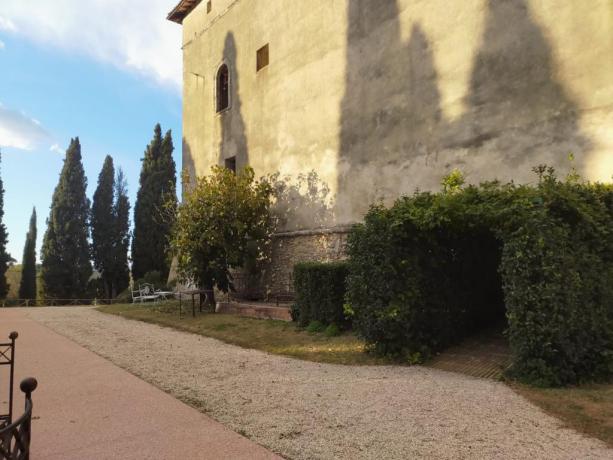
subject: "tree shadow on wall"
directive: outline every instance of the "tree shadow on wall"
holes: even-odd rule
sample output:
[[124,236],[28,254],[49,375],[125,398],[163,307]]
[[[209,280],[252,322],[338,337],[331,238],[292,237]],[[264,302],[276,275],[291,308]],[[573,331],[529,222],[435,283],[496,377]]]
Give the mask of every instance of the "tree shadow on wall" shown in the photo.
[[271,210],[274,221],[275,230],[279,232],[286,232],[298,230],[321,228],[326,228],[333,225],[333,201],[328,184],[321,180],[316,172],[313,170],[306,174],[301,173],[293,177],[288,175],[282,176],[278,173],[267,175],[266,179],[273,187],[274,203]]
[[228,109],[221,111],[218,115],[221,129],[219,155],[219,164],[223,166],[227,160],[234,157],[237,171],[249,164],[249,159],[247,143],[245,123],[241,112],[241,104],[237,66],[237,52],[235,39],[233,33],[229,32],[226,36],[224,45],[223,56],[223,62],[227,65],[229,72],[229,91],[230,101]]
[[340,222],[346,222],[363,213],[366,206],[382,197],[397,194],[403,183],[412,180],[403,169],[412,158],[423,157],[428,158],[438,150],[439,133],[445,127],[441,116],[440,99],[432,49],[420,25],[414,25],[408,44],[402,41],[397,0],[355,0],[349,2],[346,91],[342,104],[342,112],[338,174],[336,214]]
[[[185,187],[191,184],[196,178],[196,172],[195,165],[191,148],[188,141],[183,136],[182,145],[182,167],[181,171],[182,187],[183,195],[187,189]],[[186,175],[189,180],[190,181],[186,181]]]
[[528,173],[536,163],[546,162],[555,166],[565,166],[570,150],[577,154],[579,171],[584,167],[584,153],[591,148],[591,143],[580,131],[577,106],[556,79],[551,48],[524,0],[488,0],[484,32],[473,66],[469,94],[465,100],[466,109],[463,116],[452,123],[442,115],[440,94],[432,47],[419,23],[414,23],[408,43],[402,42],[398,0],[349,0],[348,7],[346,91],[341,105],[341,126],[336,207],[339,222],[349,222],[359,218],[378,197],[392,197],[412,192],[416,187],[436,188],[441,177],[452,167],[468,168],[479,177],[493,178],[492,174]]
[[480,47],[474,61],[470,84],[470,91],[465,100],[466,111],[463,117],[450,127],[445,142],[446,148],[465,148],[475,155],[485,155],[497,153],[497,159],[504,167],[523,172],[528,171],[537,163],[545,163],[559,167],[567,166],[568,153],[573,152],[577,155],[579,169],[583,170],[592,142],[580,131],[578,108],[557,78],[551,47],[539,25],[533,20],[529,7],[524,0],[488,0],[484,31]]

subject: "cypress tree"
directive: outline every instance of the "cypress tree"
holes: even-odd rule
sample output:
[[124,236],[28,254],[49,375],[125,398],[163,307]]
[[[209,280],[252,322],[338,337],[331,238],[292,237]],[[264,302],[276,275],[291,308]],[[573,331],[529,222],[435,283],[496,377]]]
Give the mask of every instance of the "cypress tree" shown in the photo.
[[[13,261],[12,257],[6,252],[6,245],[8,242],[8,233],[6,227],[3,222],[4,212],[4,193],[3,182],[0,176],[0,299],[5,299],[9,291],[9,285],[7,281],[6,275],[9,265],[9,263]],[[1,153],[0,155],[0,162],[1,160]]]
[[104,293],[106,298],[111,298],[112,294],[113,274],[113,265],[115,238],[114,205],[113,201],[115,184],[114,179],[114,167],[112,157],[107,155],[98,179],[98,185],[93,197],[91,213],[91,220],[92,252],[94,266],[100,274],[104,288]]
[[170,266],[168,251],[171,222],[166,217],[169,213],[163,212],[167,207],[167,202],[176,207],[176,169],[172,154],[174,149],[171,132],[167,132],[163,139],[161,127],[158,123],[154,130],[154,135],[153,139],[147,148],[143,160],[134,215],[134,233],[132,243],[132,274],[134,279],[142,278],[147,272],[159,271],[163,279],[167,278]]
[[34,207],[31,217],[24,247],[22,263],[22,272],[19,290],[19,299],[37,299],[36,264],[36,251],[37,229],[37,217],[36,210]]
[[113,278],[111,295],[115,297],[129,286],[129,275],[128,254],[130,239],[130,224],[129,219],[130,205],[127,193],[127,184],[122,170],[119,169],[115,185],[114,224],[113,270]]
[[159,175],[157,182],[160,188],[160,201],[158,205],[159,210],[155,215],[160,235],[158,243],[160,246],[160,264],[164,264],[161,272],[163,279],[167,279],[170,267],[172,261],[169,250],[171,234],[177,207],[176,180],[176,168],[173,156],[174,148],[171,131],[168,130],[163,139],[161,149],[161,154],[158,167]]
[[89,213],[90,203],[86,196],[87,181],[83,169],[80,143],[78,138],[72,139],[65,158],[58,184],[54,192],[41,252],[42,262],[42,283],[46,297],[60,299],[83,298],[87,295],[88,281],[92,273],[89,242]]

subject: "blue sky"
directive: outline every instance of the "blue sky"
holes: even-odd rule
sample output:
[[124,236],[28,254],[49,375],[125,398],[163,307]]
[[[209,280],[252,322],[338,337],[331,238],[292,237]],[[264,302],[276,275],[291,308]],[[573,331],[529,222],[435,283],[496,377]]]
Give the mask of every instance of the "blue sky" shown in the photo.
[[[92,197],[104,158],[109,153],[114,159],[116,168],[121,167],[125,171],[133,207],[138,184],[141,157],[158,121],[164,130],[171,129],[175,143],[175,161],[180,169],[181,126],[180,59],[180,26],[167,22],[164,15],[175,5],[173,0],[140,0],[129,2],[110,0],[28,0],[1,0],[0,5],[0,148],[2,152],[1,173],[5,190],[5,223],[9,232],[9,253],[20,262],[31,209],[35,205],[38,213],[39,253],[51,199],[62,165],[64,151],[72,137],[79,136],[88,183],[88,197]],[[115,10],[120,7],[134,10],[120,16]]]

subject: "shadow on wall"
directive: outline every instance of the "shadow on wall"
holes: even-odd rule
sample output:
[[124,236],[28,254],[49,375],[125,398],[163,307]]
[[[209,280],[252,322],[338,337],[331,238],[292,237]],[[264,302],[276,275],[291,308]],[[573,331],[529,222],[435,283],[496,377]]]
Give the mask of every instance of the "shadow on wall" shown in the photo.
[[410,193],[416,188],[437,189],[442,176],[455,166],[477,179],[531,180],[531,168],[540,162],[567,170],[569,152],[576,153],[578,171],[584,171],[586,153],[591,147],[590,141],[580,133],[577,107],[555,77],[551,48],[524,0],[488,0],[484,32],[474,63],[469,94],[465,101],[465,114],[453,123],[443,117],[432,48],[420,24],[414,23],[408,43],[402,43],[398,0],[349,0],[348,8],[346,92],[342,102],[336,214],[339,224],[359,220],[369,205],[380,198]]
[[333,208],[333,201],[328,184],[320,179],[317,172],[313,170],[306,174],[299,174],[294,177],[287,175],[282,177],[278,172],[267,177],[274,189],[274,203],[272,207],[272,213],[275,220],[275,227],[277,232],[290,232],[290,231],[331,227],[334,223]]
[[[195,180],[196,176],[196,172],[194,160],[192,154],[191,148],[188,142],[185,137],[183,137],[182,148],[182,167],[181,178],[183,179],[183,175],[187,174],[190,180]],[[182,180],[182,187],[183,195],[185,192],[185,188],[187,184],[185,180]]]
[[235,39],[233,33],[229,32],[226,36],[223,53],[223,62],[228,66],[229,74],[229,108],[217,114],[220,121],[221,133],[221,137],[219,153],[219,165],[225,166],[227,160],[234,158],[237,171],[249,164],[249,159],[245,125],[241,111],[241,103],[239,89],[239,81],[237,69],[237,52]]

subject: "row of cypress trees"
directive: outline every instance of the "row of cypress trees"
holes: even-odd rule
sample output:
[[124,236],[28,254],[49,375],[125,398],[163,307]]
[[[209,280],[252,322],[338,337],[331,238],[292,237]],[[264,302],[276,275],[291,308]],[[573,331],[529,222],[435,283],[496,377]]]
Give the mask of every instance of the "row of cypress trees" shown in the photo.
[[[41,271],[42,287],[46,298],[63,299],[83,299],[92,295],[90,287],[94,267],[100,275],[101,287],[106,298],[113,298],[128,287],[130,279],[128,252],[130,248],[130,204],[127,192],[127,183],[121,169],[115,170],[112,157],[106,156],[91,204],[86,194],[87,182],[82,162],[81,146],[78,137],[71,140],[53,197],[41,251],[42,266]],[[176,168],[172,155],[174,148],[170,130],[163,136],[159,123],[155,128],[153,139],[146,149],[142,164],[139,189],[135,209],[132,243],[132,276],[137,280],[153,270],[159,272],[165,279],[168,275],[171,260],[167,254],[168,237],[171,229],[173,212],[177,205],[176,190]],[[36,210],[33,209],[23,255],[22,277],[18,296],[23,299],[35,299],[37,295],[36,252]],[[9,288],[6,278],[6,272],[12,259],[6,251],[7,237],[6,226],[2,223],[4,190],[0,178],[0,298],[5,298]]]

